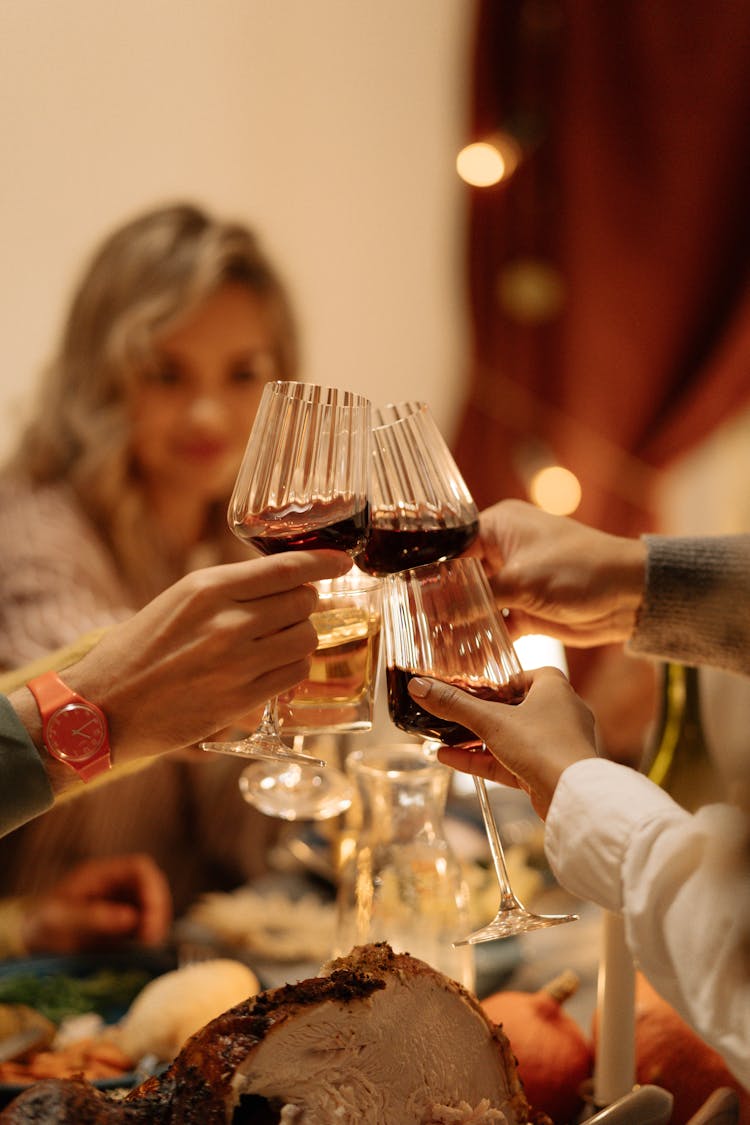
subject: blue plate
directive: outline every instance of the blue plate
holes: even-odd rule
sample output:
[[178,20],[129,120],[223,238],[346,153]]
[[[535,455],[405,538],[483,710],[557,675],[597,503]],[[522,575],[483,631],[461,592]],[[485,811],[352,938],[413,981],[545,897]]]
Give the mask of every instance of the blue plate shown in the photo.
[[[62,956],[45,956],[13,959],[0,962],[0,982],[21,977],[51,978],[61,975],[85,980],[103,970],[122,972],[140,970],[146,978],[138,990],[150,980],[176,968],[177,962],[175,953],[167,950],[134,947],[116,952]],[[101,1090],[131,1088],[139,1080],[134,1071],[116,1077],[92,1080],[92,1085]],[[91,1007],[108,1023],[113,1023],[122,1018],[129,1005],[129,1001],[125,1004],[107,1004]],[[0,1107],[5,1106],[30,1084],[0,1083]]]

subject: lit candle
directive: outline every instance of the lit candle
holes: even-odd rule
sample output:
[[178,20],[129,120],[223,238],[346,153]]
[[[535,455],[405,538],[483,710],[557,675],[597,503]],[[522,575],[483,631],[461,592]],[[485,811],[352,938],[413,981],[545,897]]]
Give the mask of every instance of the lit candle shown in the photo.
[[594,1102],[597,1107],[607,1106],[632,1090],[635,1083],[635,972],[632,957],[626,945],[623,917],[605,911],[603,915],[602,946],[597,989],[597,1042],[594,1075]]

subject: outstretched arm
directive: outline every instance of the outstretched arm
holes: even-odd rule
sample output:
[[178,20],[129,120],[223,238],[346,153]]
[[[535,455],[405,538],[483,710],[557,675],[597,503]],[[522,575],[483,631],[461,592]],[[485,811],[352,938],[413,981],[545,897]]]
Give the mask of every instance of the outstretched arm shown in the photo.
[[[91,650],[61,672],[68,687],[99,705],[108,717],[113,766],[127,766],[142,758],[189,746],[238,720],[269,697],[291,688],[307,675],[318,638],[309,617],[317,605],[317,593],[311,583],[345,574],[352,562],[344,553],[300,551],[195,571],[180,580],[127,620],[108,629]],[[0,816],[0,830],[7,831],[49,806],[64,790],[83,785],[71,769],[47,755],[42,744],[40,718],[34,698],[25,686],[12,691],[3,710],[3,742],[0,757],[8,806],[13,806],[14,790],[24,795],[19,809]],[[48,782],[40,784],[39,759],[29,747],[29,738],[38,749]],[[24,793],[24,778],[30,778],[29,791]]]

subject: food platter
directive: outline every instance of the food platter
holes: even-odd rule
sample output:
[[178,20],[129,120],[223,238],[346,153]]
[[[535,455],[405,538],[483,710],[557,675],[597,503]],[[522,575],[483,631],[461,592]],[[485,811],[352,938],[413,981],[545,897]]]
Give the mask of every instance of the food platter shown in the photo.
[[[44,1009],[45,999],[56,997],[55,1008],[50,1011],[50,1018],[64,1017],[66,1004],[74,1011],[82,996],[87,996],[90,1004],[89,1010],[96,1013],[107,1023],[114,1023],[123,1016],[135,994],[149,981],[176,967],[176,954],[168,950],[149,950],[138,946],[117,952],[63,956],[46,956],[12,959],[0,963],[0,1003],[27,1003],[31,1006],[38,1001]],[[133,1070],[114,1077],[93,1079],[93,1083],[98,1089],[107,1090],[132,1087],[140,1078]],[[0,1108],[25,1089],[27,1084],[0,1081]]]

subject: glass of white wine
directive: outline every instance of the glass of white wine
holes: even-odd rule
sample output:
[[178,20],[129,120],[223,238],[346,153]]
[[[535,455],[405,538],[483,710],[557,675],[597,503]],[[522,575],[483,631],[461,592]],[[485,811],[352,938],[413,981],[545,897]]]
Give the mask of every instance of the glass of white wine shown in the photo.
[[[283,736],[293,736],[293,750],[301,756],[305,736],[330,734],[335,736],[371,730],[379,664],[381,615],[379,580],[354,569],[342,577],[317,583],[319,607],[310,617],[319,637],[308,678],[278,699],[279,723]],[[325,819],[339,814],[349,808],[354,794],[351,782],[341,769],[329,762],[323,768],[305,764],[299,759],[288,762],[262,762],[248,767],[240,777],[240,789],[246,801],[266,814],[287,819]]]

